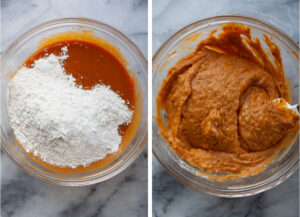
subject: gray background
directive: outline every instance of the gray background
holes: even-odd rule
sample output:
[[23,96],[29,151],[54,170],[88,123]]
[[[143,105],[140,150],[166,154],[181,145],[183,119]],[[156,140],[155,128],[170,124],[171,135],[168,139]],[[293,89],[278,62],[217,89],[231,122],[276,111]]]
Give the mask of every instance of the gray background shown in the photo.
[[[98,216],[111,217],[142,217],[147,216],[147,153],[146,149],[133,164],[119,175],[103,183],[84,187],[67,187],[46,183],[30,176],[17,167],[8,157],[5,153],[1,152],[1,217],[94,217]],[[122,1],[82,0],[1,0],[2,29],[1,36],[1,52],[20,35],[34,26],[48,20],[65,17],[80,17],[89,18],[101,21],[111,25],[126,34],[129,38],[135,42],[145,55],[147,54],[147,1],[131,0],[126,0]]]
[[[258,195],[244,198],[232,199],[219,198],[194,191],[180,183],[167,173],[167,172],[159,163],[153,156],[153,216],[158,217],[245,217],[295,217],[299,215],[299,171],[283,183],[273,189]],[[198,20],[212,16],[227,14],[239,14],[251,16],[258,18],[274,25],[285,32],[299,43],[299,0],[195,0],[153,0],[153,54],[163,42],[169,38],[174,33],[186,25]]]

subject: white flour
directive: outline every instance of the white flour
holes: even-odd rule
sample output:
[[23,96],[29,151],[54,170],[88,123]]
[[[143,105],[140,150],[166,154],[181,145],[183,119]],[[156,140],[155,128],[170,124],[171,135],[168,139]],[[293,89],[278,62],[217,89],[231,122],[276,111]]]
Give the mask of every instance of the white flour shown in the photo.
[[84,90],[76,85],[73,77],[66,74],[62,65],[64,60],[68,58],[67,51],[67,47],[62,48],[62,56],[59,57],[52,54],[44,58],[35,61],[33,68],[22,67],[11,80],[9,84],[8,95],[8,111],[11,125],[14,130],[16,136],[27,152],[31,152],[48,163],[63,167],[67,166],[74,168],[80,165],[86,165],[98,160],[103,159],[108,153],[117,152],[122,137],[118,133],[118,126],[124,123],[129,123],[132,117],[132,113],[122,99],[107,86],[99,85],[91,90]]

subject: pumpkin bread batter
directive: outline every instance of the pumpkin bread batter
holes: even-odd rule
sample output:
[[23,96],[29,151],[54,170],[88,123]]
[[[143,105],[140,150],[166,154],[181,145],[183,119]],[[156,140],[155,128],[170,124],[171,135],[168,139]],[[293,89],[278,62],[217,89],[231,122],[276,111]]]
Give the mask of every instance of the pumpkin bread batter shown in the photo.
[[[259,172],[269,164],[276,153],[283,147],[282,142],[287,135],[298,127],[298,115],[284,107],[278,105],[271,100],[281,97],[289,101],[289,92],[282,68],[280,53],[275,45],[265,36],[265,40],[270,46],[274,59],[277,61],[273,65],[266,57],[258,40],[252,42],[250,34],[250,29],[236,24],[231,24],[223,27],[223,32],[216,38],[213,31],[208,39],[200,43],[197,49],[192,53],[181,59],[175,66],[170,69],[157,98],[158,111],[164,109],[167,115],[167,127],[163,125],[162,118],[159,114],[157,118],[162,134],[168,141],[175,152],[192,164],[206,170],[217,173],[231,172],[236,174],[235,178],[252,175]],[[242,35],[248,37],[248,45],[252,46],[252,50],[243,44]],[[253,51],[256,51],[257,55],[253,55]]]

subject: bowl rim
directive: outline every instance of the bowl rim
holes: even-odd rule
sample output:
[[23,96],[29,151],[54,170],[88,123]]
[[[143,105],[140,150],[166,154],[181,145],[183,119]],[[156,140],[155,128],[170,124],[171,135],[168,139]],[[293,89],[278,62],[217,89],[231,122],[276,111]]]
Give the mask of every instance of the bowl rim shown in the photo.
[[[111,171],[103,176],[98,177],[101,173],[96,173],[96,177],[93,175],[88,175],[85,180],[69,180],[64,177],[63,179],[50,177],[43,172],[38,172],[32,169],[29,163],[25,163],[26,167],[20,162],[23,161],[23,157],[15,157],[6,146],[12,146],[11,144],[7,144],[8,140],[2,131],[2,123],[0,124],[1,128],[1,148],[17,166],[27,173],[32,176],[51,183],[67,186],[82,186],[96,184],[107,180],[119,174],[131,165],[140,155],[146,146],[147,140],[147,133],[148,129],[147,122],[147,116],[148,110],[147,105],[147,101],[145,101],[146,106],[145,107],[145,124],[141,126],[143,117],[143,111],[141,114],[141,121],[138,125],[142,127],[141,134],[138,139],[136,146],[131,148],[132,150],[124,156],[122,157],[121,161],[116,166],[116,162],[111,165]],[[109,30],[109,32],[115,36],[121,41],[126,44],[135,55],[138,56],[139,62],[143,68],[147,71],[147,60],[141,51],[134,42],[129,39],[124,33],[112,26],[100,21],[79,17],[68,17],[66,18],[52,19],[34,26],[20,35],[6,48],[1,56],[1,68],[11,50],[29,36],[56,25],[67,24],[84,24],[92,26],[95,28],[99,28]],[[148,89],[148,84],[146,81],[145,84],[146,96]],[[147,72],[142,71],[143,75],[147,80]]]
[[[204,185],[200,185],[198,180],[193,182],[191,182],[187,177],[183,176],[181,171],[176,171],[173,166],[169,166],[168,160],[159,158],[160,148],[158,142],[153,133],[152,136],[152,143],[153,145],[152,152],[160,164],[177,180],[183,184],[197,191],[211,195],[221,197],[231,198],[235,198],[249,196],[261,193],[270,189],[278,185],[288,178],[298,169],[299,165],[299,150],[298,152],[298,156],[286,170],[285,169],[281,175],[282,176],[274,177],[256,188],[252,186],[250,189],[242,190],[238,189],[231,192],[227,190],[220,189],[210,188]],[[156,51],[152,59],[153,67],[155,63],[160,56],[160,54],[164,49],[169,47],[174,41],[178,39],[178,35],[189,32],[195,28],[193,27],[198,27],[202,25],[209,25],[210,21],[218,22],[222,21],[235,22],[240,22],[244,21],[252,23],[254,22],[258,25],[262,26],[266,26],[274,32],[274,34],[279,35],[283,41],[289,42],[296,50],[299,57],[299,45],[288,35],[278,28],[273,25],[269,23],[253,17],[239,14],[223,14],[225,15],[220,15],[204,18],[187,25],[181,28],[170,36]],[[152,84],[155,77],[155,73],[152,73]],[[154,97],[155,97],[152,92],[152,101]],[[154,124],[152,124],[152,131],[153,130]],[[155,118],[152,114],[152,119]],[[295,139],[294,143],[298,142]],[[232,19],[238,19],[236,20],[230,20]],[[294,137],[297,138],[297,135]],[[198,184],[194,184],[197,182]],[[177,155],[176,153],[173,154]]]
[[[285,38],[283,39],[290,41],[294,47],[295,46],[299,50],[299,46],[290,36],[285,33],[280,29],[272,24],[269,23],[253,17],[251,16],[247,16],[239,14],[222,14],[224,15],[219,15],[205,18],[194,22],[187,25],[181,28],[170,36],[165,42],[161,44],[157,50],[156,50],[154,56],[153,54],[152,62],[154,62],[159,54],[163,48],[179,34],[189,29],[193,26],[203,24],[206,22],[213,20],[211,19],[216,19],[220,21],[224,18],[232,19],[237,18],[241,18],[249,21],[253,21],[260,24],[265,25],[274,30],[282,36]],[[154,76],[152,73],[152,77]]]

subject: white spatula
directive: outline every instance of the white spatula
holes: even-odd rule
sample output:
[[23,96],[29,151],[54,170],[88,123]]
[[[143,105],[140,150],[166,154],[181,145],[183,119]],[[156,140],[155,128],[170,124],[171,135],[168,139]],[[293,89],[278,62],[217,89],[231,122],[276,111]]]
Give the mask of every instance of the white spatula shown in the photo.
[[300,116],[299,109],[299,104],[291,105],[284,99],[282,98],[276,98],[278,99],[274,99],[273,102],[280,103],[285,103],[285,106],[290,109],[294,111]]

